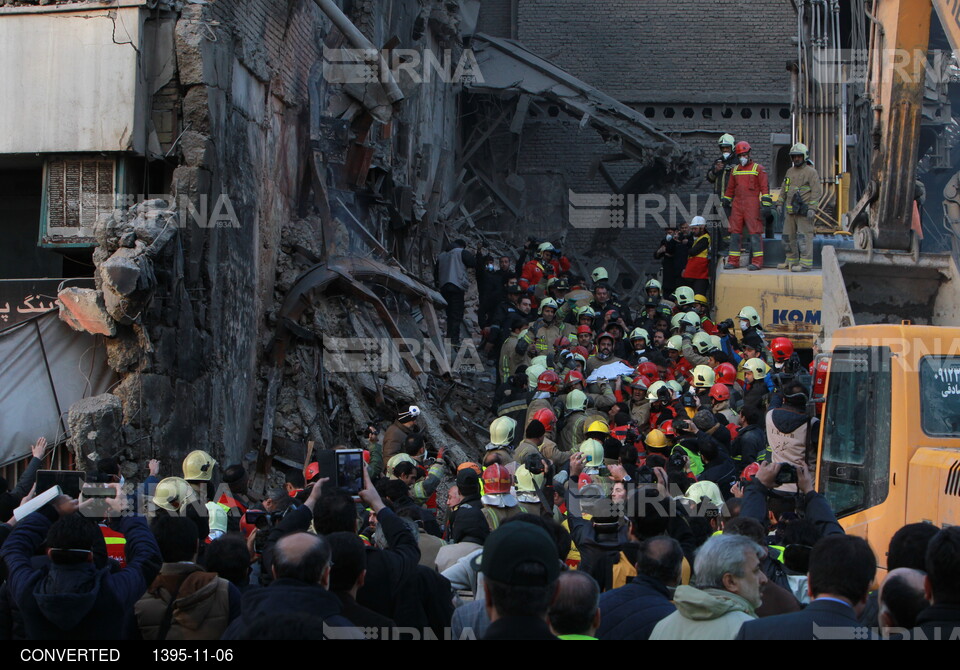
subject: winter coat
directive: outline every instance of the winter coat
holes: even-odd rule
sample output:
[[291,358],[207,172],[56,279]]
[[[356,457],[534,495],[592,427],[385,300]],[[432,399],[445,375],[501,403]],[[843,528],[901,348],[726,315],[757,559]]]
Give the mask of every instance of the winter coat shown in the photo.
[[382,462],[385,468],[391,457],[401,452],[402,445],[405,439],[415,430],[397,422],[393,422],[384,433],[382,455]]
[[68,565],[49,564],[37,570],[31,566],[31,559],[44,541],[53,522],[48,513],[55,517],[55,512],[44,510],[30,515],[21,521],[6,540],[0,553],[8,568],[8,584],[13,600],[19,606],[28,640],[69,639],[78,640],[123,639],[127,620],[134,606],[157,574],[162,561],[159,548],[143,517],[127,517],[120,520],[117,528],[126,538],[127,567],[114,573],[109,567],[97,569],[92,562]]
[[172,593],[176,592],[176,599],[166,640],[218,640],[230,623],[239,616],[241,594],[235,585],[211,572],[205,572],[201,566],[191,563],[163,563],[159,574],[142,598],[137,602],[134,609],[138,628],[143,639],[157,640],[160,627],[167,611]]
[[755,607],[740,596],[720,589],[699,589],[688,586],[679,586],[676,591],[674,601],[677,611],[665,618],[656,625],[649,639],[654,640],[731,640],[735,638],[744,622],[756,620]]
[[731,446],[731,455],[741,472],[748,464],[756,462],[766,449],[767,445],[766,435],[762,424],[743,426]]
[[241,615],[228,626],[221,639],[226,640],[237,640],[246,638],[247,632],[254,624],[267,618],[285,614],[302,614],[322,619],[324,627],[324,632],[329,634],[331,628],[342,628],[346,630],[334,632],[331,637],[341,637],[340,632],[345,639],[362,639],[362,635],[351,622],[341,615],[342,606],[339,599],[332,593],[318,584],[310,584],[296,579],[281,578],[273,581],[269,586],[247,592],[242,598]]
[[596,634],[600,640],[646,640],[659,622],[677,610],[671,601],[667,587],[660,582],[646,575],[639,575],[629,583],[622,587],[601,594],[599,603],[601,612],[601,624]]

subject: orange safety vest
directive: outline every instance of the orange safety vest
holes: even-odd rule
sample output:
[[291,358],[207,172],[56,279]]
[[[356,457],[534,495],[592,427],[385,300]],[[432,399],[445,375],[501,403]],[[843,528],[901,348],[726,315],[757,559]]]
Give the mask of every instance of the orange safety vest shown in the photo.
[[125,536],[121,533],[112,529],[105,524],[98,524],[99,529],[103,537],[106,547],[108,557],[115,560],[119,563],[121,568],[126,567],[125,548],[126,541]]

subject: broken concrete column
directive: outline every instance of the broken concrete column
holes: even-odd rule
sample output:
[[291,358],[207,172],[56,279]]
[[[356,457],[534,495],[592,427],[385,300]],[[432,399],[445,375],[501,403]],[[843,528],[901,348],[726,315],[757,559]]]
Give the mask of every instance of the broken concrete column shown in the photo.
[[102,292],[88,288],[68,287],[58,292],[59,315],[62,320],[75,330],[95,334],[102,334],[112,338],[116,335],[116,324],[106,309]]
[[121,427],[123,416],[122,405],[119,398],[108,393],[83,399],[73,404],[67,413],[68,445],[76,454],[78,465],[117,453],[123,446]]

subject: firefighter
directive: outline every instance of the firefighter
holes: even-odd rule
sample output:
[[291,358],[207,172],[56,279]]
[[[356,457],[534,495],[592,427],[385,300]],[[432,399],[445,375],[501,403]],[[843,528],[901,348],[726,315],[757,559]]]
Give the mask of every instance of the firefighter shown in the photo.
[[630,365],[635,367],[642,363],[648,361],[652,353],[649,349],[649,335],[648,331],[642,328],[636,328],[630,333],[629,340],[631,350],[626,360]]
[[489,435],[490,441],[485,447],[484,460],[487,460],[491,454],[499,455],[501,464],[506,465],[514,461],[511,445],[514,439],[517,423],[513,418],[506,416],[501,416],[494,420],[489,427]]
[[[721,202],[729,182],[731,173],[737,164],[737,158],[734,153],[734,147],[736,143],[734,136],[724,133],[718,140],[720,155],[706,175],[707,180],[714,185],[714,194]],[[728,220],[730,216],[729,205],[724,204],[724,210]]]
[[778,269],[788,269],[792,272],[809,272],[813,266],[814,223],[818,204],[822,195],[822,189],[820,177],[810,161],[807,147],[800,142],[791,147],[790,156],[792,166],[786,172],[780,197],[785,209],[785,214],[782,238],[785,251],[785,262],[778,265]]
[[712,336],[719,336],[719,331],[717,327],[709,317],[709,300],[704,294],[698,294],[694,296],[695,302],[691,309],[701,316],[701,330]]
[[734,149],[740,164],[733,169],[724,197],[724,202],[731,203],[732,211],[729,222],[730,235],[730,249],[725,269],[739,269],[741,252],[741,234],[745,225],[750,238],[749,248],[752,252],[749,269],[753,271],[760,270],[763,265],[762,239],[764,227],[762,209],[767,212],[772,205],[767,174],[763,166],[753,161],[750,155],[751,148],[748,142],[739,142]]
[[536,390],[529,403],[523,426],[524,430],[534,418],[536,413],[541,410],[552,410],[556,396],[559,392],[561,380],[559,376],[553,370],[547,370],[538,375]]
[[558,305],[554,299],[546,298],[539,305],[539,318],[531,324],[521,339],[531,345],[536,350],[530,356],[546,355],[550,349],[550,345],[564,333],[563,324],[558,323],[556,316]]
[[711,238],[706,226],[706,219],[701,216],[694,216],[690,223],[691,231],[694,237],[694,241],[688,252],[688,259],[682,277],[688,285],[690,285],[695,293],[704,294],[709,291],[709,257],[711,246]]
[[495,531],[503,521],[519,514],[527,513],[526,508],[518,503],[516,496],[511,491],[513,484],[513,476],[507,468],[499,464],[494,464],[489,466],[484,470],[482,479],[484,495],[482,496],[483,512],[491,531]]
[[555,275],[555,267],[552,262],[556,249],[550,242],[543,242],[538,247],[537,256],[526,263],[523,268],[519,282],[519,286],[524,290],[539,290],[541,296],[546,287],[546,281]]

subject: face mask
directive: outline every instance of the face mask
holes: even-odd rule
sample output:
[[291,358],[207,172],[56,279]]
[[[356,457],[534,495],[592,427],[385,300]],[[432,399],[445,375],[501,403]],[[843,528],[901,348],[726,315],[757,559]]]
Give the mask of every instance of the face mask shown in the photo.
[[740,327],[741,331],[746,331],[749,327],[749,322],[746,320],[740,320]]
[[730,152],[724,152],[722,155],[722,156],[724,160],[728,160],[731,155]]
[[665,239],[669,242],[670,241],[674,238],[673,237],[671,234],[667,234]]
[[740,157],[739,160],[741,166],[746,166],[749,160],[747,157]]
[[488,264],[486,270],[492,272],[495,270],[495,266],[492,264]]

